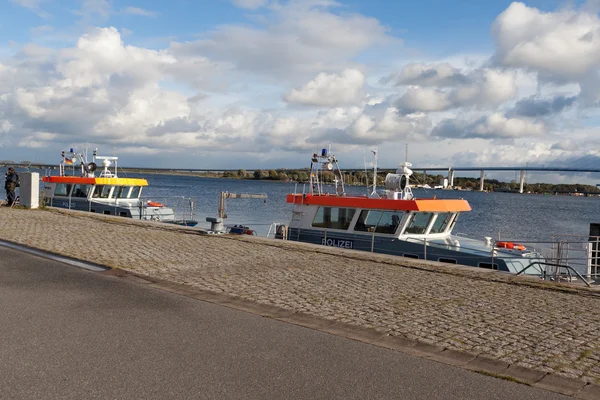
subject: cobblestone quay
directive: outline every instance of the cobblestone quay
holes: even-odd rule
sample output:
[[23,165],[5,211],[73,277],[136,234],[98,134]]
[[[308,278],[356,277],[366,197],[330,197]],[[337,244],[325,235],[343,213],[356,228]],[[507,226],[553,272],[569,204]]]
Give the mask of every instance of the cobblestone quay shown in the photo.
[[133,272],[151,278],[170,281],[364,327],[450,349],[465,351],[506,362],[596,384],[600,383],[600,293],[594,290],[554,284],[475,269],[276,240],[252,237],[201,235],[193,229],[83,213],[54,210],[24,210],[1,207],[0,212],[0,239],[9,241]]

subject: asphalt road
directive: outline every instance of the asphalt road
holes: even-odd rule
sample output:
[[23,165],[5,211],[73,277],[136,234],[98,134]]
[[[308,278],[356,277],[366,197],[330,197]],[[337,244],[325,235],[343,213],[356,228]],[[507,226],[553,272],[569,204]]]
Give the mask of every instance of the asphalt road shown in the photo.
[[490,377],[381,348],[166,292],[0,247],[0,399],[428,399],[568,399],[561,395]]

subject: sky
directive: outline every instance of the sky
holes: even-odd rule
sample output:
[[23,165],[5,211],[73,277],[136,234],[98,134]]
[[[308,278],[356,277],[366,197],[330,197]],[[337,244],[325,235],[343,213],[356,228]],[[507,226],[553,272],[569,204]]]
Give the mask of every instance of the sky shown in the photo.
[[[414,167],[458,166],[554,166],[599,168],[600,164],[600,1],[536,1],[424,0],[419,1],[359,0],[5,0],[0,3],[0,160],[59,162],[61,150],[98,148],[100,154],[118,154],[121,166],[243,169],[308,167],[311,153],[330,146],[344,168],[360,168],[373,149],[378,148],[380,168],[391,168],[404,161],[406,144]],[[572,176],[552,174],[528,178],[541,181],[596,183],[600,178],[593,175]]]

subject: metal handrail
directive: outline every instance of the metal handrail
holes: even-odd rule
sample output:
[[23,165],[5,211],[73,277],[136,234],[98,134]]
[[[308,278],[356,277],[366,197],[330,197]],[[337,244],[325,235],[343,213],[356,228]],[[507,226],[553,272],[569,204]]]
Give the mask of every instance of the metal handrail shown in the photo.
[[[536,261],[531,263],[524,268],[515,275],[517,276],[525,272],[526,270],[535,265],[540,265],[538,266],[545,265],[552,266],[560,268],[565,268],[570,271],[571,271],[577,275],[588,287],[591,287],[590,283],[580,274],[576,270],[571,267],[567,265],[563,265],[554,263],[543,262],[539,261]],[[545,270],[543,274],[545,278],[546,275]],[[557,277],[558,275],[559,274],[555,274],[552,276]]]

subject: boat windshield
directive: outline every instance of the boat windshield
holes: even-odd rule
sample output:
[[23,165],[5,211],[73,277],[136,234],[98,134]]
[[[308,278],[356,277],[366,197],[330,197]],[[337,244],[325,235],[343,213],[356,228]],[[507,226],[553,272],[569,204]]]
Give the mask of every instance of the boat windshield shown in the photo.
[[405,230],[405,233],[412,234],[425,234],[430,221],[434,214],[430,213],[418,212],[412,215],[412,217],[409,224]]
[[435,221],[434,222],[430,231],[430,233],[440,233],[444,232],[452,219],[454,215],[453,213],[441,213],[439,214],[438,214]]
[[127,198],[129,194],[130,188],[129,186],[117,186],[113,195],[113,197],[121,199],[122,198]]
[[94,192],[92,196],[94,198],[109,198],[111,189],[113,187],[106,185],[99,185],[95,187]]
[[74,187],[71,197],[82,198],[87,198],[90,189],[90,185],[80,184],[76,184]]
[[142,187],[140,186],[134,186],[132,189],[131,193],[129,197],[130,198],[135,198],[135,199],[139,198],[141,191]]

